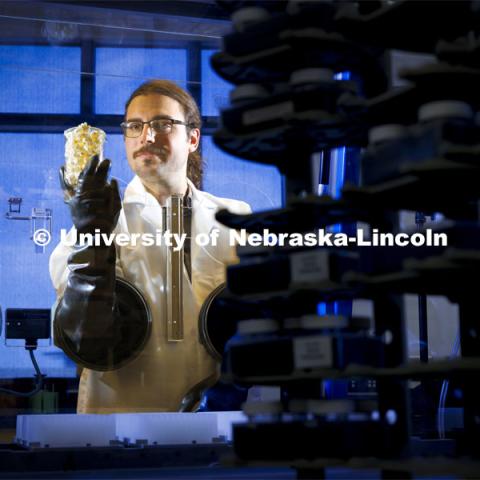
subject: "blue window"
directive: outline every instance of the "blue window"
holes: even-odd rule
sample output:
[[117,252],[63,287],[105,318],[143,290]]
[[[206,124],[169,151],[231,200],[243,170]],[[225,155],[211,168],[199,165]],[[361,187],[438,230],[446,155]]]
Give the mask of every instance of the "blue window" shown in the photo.
[[201,110],[202,116],[218,116],[221,109],[228,105],[229,91],[234,87],[219,77],[213,70],[210,65],[210,58],[217,50],[202,50],[202,87]]
[[19,113],[80,113],[80,78],[81,52],[79,47],[41,46],[12,46],[0,45],[0,90],[2,94],[2,100],[0,104],[0,112]]
[[101,114],[123,114],[126,101],[135,88],[148,79],[159,78],[171,80],[179,84],[182,88],[186,88],[187,70],[187,55],[185,49],[106,48],[96,48],[96,81],[95,96],[96,100],[95,111]]

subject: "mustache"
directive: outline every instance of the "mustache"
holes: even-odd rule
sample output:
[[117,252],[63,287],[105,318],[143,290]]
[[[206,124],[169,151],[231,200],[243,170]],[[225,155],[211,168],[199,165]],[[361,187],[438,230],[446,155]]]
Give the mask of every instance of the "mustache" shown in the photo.
[[135,158],[140,155],[145,153],[149,153],[160,157],[161,155],[166,153],[165,149],[153,146],[147,146],[141,148],[135,152],[134,151],[133,158]]

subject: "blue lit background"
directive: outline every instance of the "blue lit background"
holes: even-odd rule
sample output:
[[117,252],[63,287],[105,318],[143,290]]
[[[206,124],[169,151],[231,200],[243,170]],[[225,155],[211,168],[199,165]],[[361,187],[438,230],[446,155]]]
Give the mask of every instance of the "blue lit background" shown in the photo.
[[[71,227],[70,217],[58,184],[58,169],[64,160],[64,138],[62,133],[0,133],[0,304],[4,313],[6,308],[50,308],[56,299],[51,285],[48,270],[48,259],[59,239],[60,229]],[[80,110],[81,50],[77,47],[37,46],[0,46],[0,87],[3,94],[0,104],[0,113],[78,114]],[[122,114],[125,101],[134,88],[149,78],[169,78],[188,88],[198,86],[187,83],[187,52],[183,49],[96,48],[95,112],[103,114]],[[202,148],[206,167],[203,189],[217,195],[245,200],[251,204],[254,210],[261,210],[282,206],[282,178],[274,167],[260,165],[237,159],[218,150],[208,136],[203,136]],[[35,246],[30,238],[30,222],[25,220],[6,220],[9,197],[22,197],[21,215],[30,216],[32,208],[50,208],[53,212],[52,240],[43,253],[36,253]],[[227,102],[229,86],[212,72],[209,65],[209,57],[213,51],[205,49],[201,56],[202,87],[201,107],[203,116],[217,116],[219,108]],[[31,377],[33,372],[29,357],[23,348],[5,347],[4,330],[0,339],[0,378]],[[50,377],[76,376],[75,365],[56,347],[39,348],[37,356],[42,371]],[[104,154],[112,160],[112,175],[118,178],[122,191],[132,178],[125,156],[122,135],[108,135]]]

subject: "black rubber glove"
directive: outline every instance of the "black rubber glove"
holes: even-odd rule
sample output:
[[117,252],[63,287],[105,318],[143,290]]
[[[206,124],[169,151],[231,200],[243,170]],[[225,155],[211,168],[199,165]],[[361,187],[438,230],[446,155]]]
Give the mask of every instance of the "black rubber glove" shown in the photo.
[[[99,163],[99,157],[94,155],[79,176],[78,183],[71,198],[67,202],[70,208],[73,223],[79,233],[95,233],[95,229],[99,229],[101,233],[111,233],[116,225],[121,207],[121,203],[117,180],[113,179],[108,183],[107,178],[111,162],[107,159]],[[71,187],[68,186],[64,179],[64,167],[61,167],[60,174],[60,181],[64,190],[71,191]]]
[[[150,330],[150,315],[147,305],[139,291],[131,284],[115,277],[116,252],[113,242],[111,246],[77,246],[68,259],[69,274],[67,286],[55,312],[54,328],[55,342],[68,356],[81,365],[96,370],[110,370],[118,368],[134,358],[139,354],[148,338]],[[70,208],[73,222],[79,234],[100,232],[110,234],[116,226],[121,208],[121,203],[116,180],[106,181],[111,161],[105,160],[99,164],[99,157],[93,157],[80,175],[77,186],[67,202]],[[63,169],[60,174],[62,188],[66,187]]]

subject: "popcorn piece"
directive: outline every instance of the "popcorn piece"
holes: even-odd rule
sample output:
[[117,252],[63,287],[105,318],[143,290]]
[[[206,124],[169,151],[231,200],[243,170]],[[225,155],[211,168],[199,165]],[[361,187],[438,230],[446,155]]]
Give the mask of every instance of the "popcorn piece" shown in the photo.
[[94,155],[99,155],[101,160],[103,156],[103,145],[105,141],[106,135],[103,130],[90,126],[86,123],[83,123],[78,126],[69,129],[64,132],[66,138],[65,153],[65,180],[74,188],[78,182],[78,178],[90,158]]

